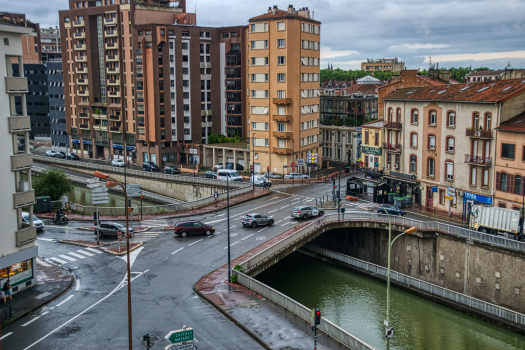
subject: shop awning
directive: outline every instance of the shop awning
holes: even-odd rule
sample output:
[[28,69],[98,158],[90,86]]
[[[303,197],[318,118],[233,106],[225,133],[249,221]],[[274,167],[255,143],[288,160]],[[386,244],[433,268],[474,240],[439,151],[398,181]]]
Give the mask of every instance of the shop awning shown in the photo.
[[349,182],[355,182],[360,181],[367,183],[372,183],[375,185],[380,185],[384,183],[381,181],[365,178],[363,177],[355,176],[347,180]]
[[407,179],[396,177],[385,175],[381,178],[383,178],[383,180],[389,180],[393,182],[415,186],[419,184],[419,182]]

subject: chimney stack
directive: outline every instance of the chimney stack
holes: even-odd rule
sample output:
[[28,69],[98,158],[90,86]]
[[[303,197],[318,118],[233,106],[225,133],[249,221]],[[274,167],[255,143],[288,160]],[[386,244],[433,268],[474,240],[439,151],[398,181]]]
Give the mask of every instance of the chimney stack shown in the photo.
[[273,13],[274,15],[277,14],[278,7],[276,6],[278,5],[274,5],[273,8]]
[[293,15],[295,14],[295,10],[293,6],[293,5],[290,4],[288,8],[288,13]]
[[451,73],[451,71],[449,70],[444,70],[443,72],[442,70],[441,77],[440,75],[441,80],[447,83],[450,83]]
[[272,9],[270,6],[268,9],[268,14],[272,13]]

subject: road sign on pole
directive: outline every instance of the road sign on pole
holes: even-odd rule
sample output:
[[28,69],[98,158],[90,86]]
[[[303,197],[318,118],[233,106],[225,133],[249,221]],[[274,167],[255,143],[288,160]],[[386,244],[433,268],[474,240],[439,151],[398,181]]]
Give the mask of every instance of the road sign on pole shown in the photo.
[[196,349],[195,344],[193,343],[188,343],[190,344],[172,345],[174,344],[169,345],[164,349],[166,350],[189,350]]
[[194,337],[192,328],[186,328],[184,325],[182,329],[181,329],[169,332],[165,337],[167,340],[174,344],[183,342],[188,341],[193,341]]
[[139,197],[142,195],[142,191],[141,186],[140,184],[127,184],[126,187],[126,191],[128,198]]

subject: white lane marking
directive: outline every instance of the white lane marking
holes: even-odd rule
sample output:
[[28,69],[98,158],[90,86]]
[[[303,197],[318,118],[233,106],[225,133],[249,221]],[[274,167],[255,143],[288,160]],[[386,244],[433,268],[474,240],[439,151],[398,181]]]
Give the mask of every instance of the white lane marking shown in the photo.
[[283,209],[289,206],[284,206],[280,208],[279,209],[279,210]]
[[77,252],[78,252],[91,257],[92,256],[94,256],[94,254],[87,252],[83,250],[77,250]]
[[65,303],[73,297],[73,295],[70,296],[60,303],[55,306],[58,307]]
[[279,197],[276,197],[271,199],[269,200],[275,200],[281,198]]
[[66,255],[59,255],[59,257],[63,258],[70,261],[76,261],[77,259],[72,258]]
[[46,311],[41,314],[39,315],[42,316],[43,316],[49,313],[49,311]]
[[47,267],[51,267],[51,265],[42,260],[38,258],[36,258],[37,263],[43,266]]
[[276,209],[272,211],[267,212],[269,213],[272,213],[279,210],[280,209]]
[[[240,242],[241,241],[237,241],[237,242],[231,244],[230,247]],[[228,247],[228,246],[224,248],[222,249],[227,249]]]
[[241,239],[241,241],[246,239],[254,235],[255,234],[249,234],[251,235],[247,236],[246,237]]
[[22,327],[24,327],[37,320],[42,316],[38,316],[34,318],[30,321],[22,325]]
[[218,222],[223,221],[228,219],[226,218],[222,218],[224,219],[221,219],[213,221],[205,222],[205,224],[209,224]]
[[0,340],[2,340],[12,334],[14,333],[12,332],[10,332],[6,334],[1,337],[0,336]]
[[[130,255],[130,267],[133,265],[138,255],[144,248],[144,246],[141,247],[129,253]],[[126,262],[127,262],[127,255],[119,256],[119,258],[120,258]]]
[[42,238],[36,238],[39,240],[49,241],[52,242],[56,242],[56,239]]
[[200,239],[200,240],[194,242],[188,245],[189,246],[190,246],[199,242],[203,240],[204,239]]
[[282,226],[280,227],[291,224],[296,224],[293,222],[288,222],[286,223],[285,223],[279,226]]
[[236,227],[237,226],[231,226],[230,229],[232,229]]
[[76,281],[75,290],[79,290],[80,288],[80,281],[78,278]]
[[215,215],[218,216],[222,216],[226,214],[224,212],[223,214]]
[[263,236],[260,236],[255,239],[257,240],[263,240],[267,237]]
[[88,248],[90,247],[84,249],[87,250],[88,250],[95,253],[99,254],[103,254],[103,252],[99,250],[92,248]]
[[183,249],[185,248],[183,247],[177,250],[170,254],[172,255],[178,252]]
[[265,230],[269,228],[267,227],[265,228],[264,228],[256,232],[260,232]]
[[54,257],[50,257],[52,258],[48,258],[60,264],[64,264],[68,262]]
[[195,338],[193,339],[197,342],[199,341]]
[[80,259],[85,259],[86,257],[79,254],[72,252],[67,253],[69,254],[76,257]]

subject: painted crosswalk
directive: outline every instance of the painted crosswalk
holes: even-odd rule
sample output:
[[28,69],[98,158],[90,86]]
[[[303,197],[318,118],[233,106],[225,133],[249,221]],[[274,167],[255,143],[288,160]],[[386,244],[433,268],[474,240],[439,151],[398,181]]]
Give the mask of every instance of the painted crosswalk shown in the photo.
[[144,242],[150,239],[156,238],[160,233],[154,232],[146,232],[144,233],[135,233],[133,236],[133,242],[135,243],[139,243]]
[[147,226],[154,227],[163,227],[171,224],[166,220],[164,219],[152,219],[150,220],[144,220],[140,221],[141,226],[143,227]]
[[83,249],[77,249],[74,251],[68,252],[63,254],[59,254],[55,257],[50,257],[45,260],[42,258],[37,258],[37,263],[43,266],[47,267],[52,266],[48,263],[51,262],[62,265],[78,261],[84,259],[89,259],[90,257],[94,257],[99,254],[104,253],[99,249],[87,247]]
[[362,201],[358,201],[360,202],[347,202],[345,203],[345,207],[350,208],[361,210],[372,211],[376,211],[379,207],[377,203]]

